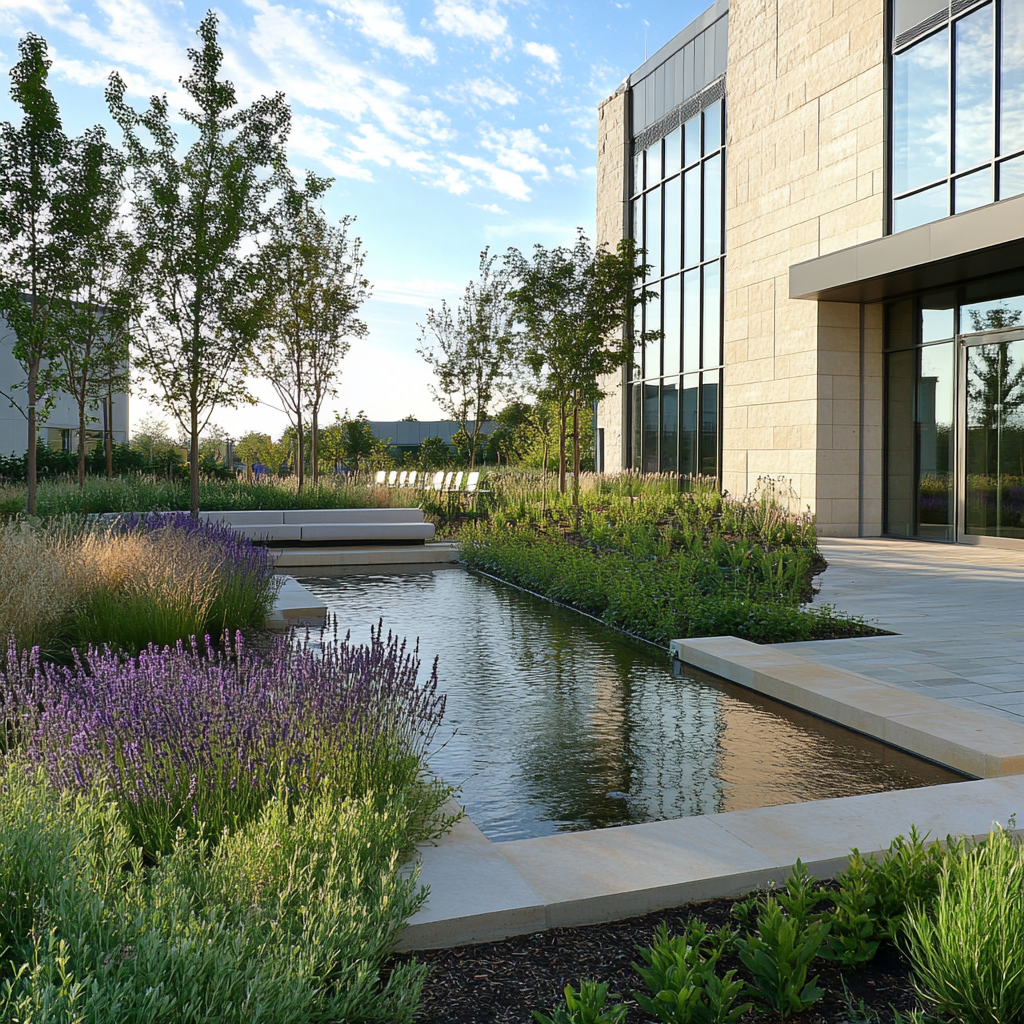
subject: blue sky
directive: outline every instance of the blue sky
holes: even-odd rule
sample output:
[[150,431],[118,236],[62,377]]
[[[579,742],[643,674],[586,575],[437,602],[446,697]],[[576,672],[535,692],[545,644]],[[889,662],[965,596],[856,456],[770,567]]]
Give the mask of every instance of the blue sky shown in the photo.
[[[702,1],[546,3],[529,0],[244,0],[217,6],[226,72],[244,100],[282,89],[292,107],[291,163],[336,178],[324,205],[332,217],[355,214],[375,295],[364,309],[370,336],[354,344],[342,367],[340,395],[328,408],[363,410],[373,419],[436,418],[429,371],[414,350],[427,307],[455,299],[473,274],[480,249],[566,244],[579,224],[592,235],[594,219],[596,107],[644,58],[658,48],[708,5]],[[158,0],[0,0],[0,59],[7,70],[16,59],[17,40],[29,30],[46,38],[54,63],[50,78],[70,134],[98,122],[110,125],[102,96],[108,73],[116,67],[128,83],[130,100],[141,109],[153,93],[167,93],[175,106],[179,77],[187,71],[186,51],[209,4]],[[213,419],[238,435],[249,428],[279,432],[286,419],[269,406],[218,412]],[[0,101],[0,120],[15,119],[17,113],[4,88]],[[255,391],[272,404],[272,391],[256,381]],[[133,422],[151,410],[136,400]]]

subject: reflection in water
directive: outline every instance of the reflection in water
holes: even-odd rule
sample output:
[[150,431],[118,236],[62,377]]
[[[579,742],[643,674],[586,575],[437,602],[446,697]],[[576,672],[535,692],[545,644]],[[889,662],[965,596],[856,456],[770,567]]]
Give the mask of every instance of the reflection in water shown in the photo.
[[491,840],[508,840],[576,830],[956,781],[959,776],[692,670],[675,675],[663,651],[629,641],[586,618],[457,567],[430,570],[383,567],[377,571],[307,570],[301,582],[329,604],[341,627],[360,641],[381,616],[386,628],[418,641],[425,666],[438,655],[440,685],[448,694],[446,717],[430,763],[437,774],[462,787],[461,799],[473,820]]

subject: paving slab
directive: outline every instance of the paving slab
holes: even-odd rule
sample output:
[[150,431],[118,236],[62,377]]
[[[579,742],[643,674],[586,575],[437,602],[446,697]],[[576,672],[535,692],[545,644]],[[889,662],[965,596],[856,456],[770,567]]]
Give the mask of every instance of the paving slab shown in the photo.
[[908,689],[920,690],[933,682],[935,699],[953,701],[960,708],[973,699],[970,711],[1005,719],[1007,704],[999,711],[988,704],[986,691],[953,691],[950,683],[998,685],[1001,692],[1022,694],[1016,715],[1024,724],[1024,550],[883,539],[821,539],[818,544],[830,567],[819,577],[820,591],[814,602],[835,604],[842,611],[858,615],[900,635],[782,644],[775,647],[827,665],[846,669]]

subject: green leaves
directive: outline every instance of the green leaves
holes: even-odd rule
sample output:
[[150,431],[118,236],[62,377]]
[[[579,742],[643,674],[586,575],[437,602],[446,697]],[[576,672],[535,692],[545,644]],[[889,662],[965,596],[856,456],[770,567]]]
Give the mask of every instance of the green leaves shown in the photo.
[[639,951],[647,967],[633,964],[654,998],[638,992],[633,996],[644,1011],[665,1024],[732,1024],[751,1008],[752,1003],[736,1004],[746,986],[735,977],[737,971],[731,970],[720,978],[715,972],[715,966],[721,954],[735,942],[735,935],[728,928],[710,933],[702,922],[690,922],[683,935],[670,937],[664,922],[656,932],[654,946]]
[[737,941],[739,957],[752,976],[751,994],[784,1017],[801,1012],[821,998],[824,992],[816,986],[817,977],[807,980],[808,970],[828,935],[829,925],[814,920],[804,924],[784,915],[778,901],[770,896],[757,919],[757,933]]
[[[564,989],[564,1003],[553,1010],[553,1016],[549,1017],[538,1011],[533,1011],[533,1017],[537,1024],[624,1024],[627,1013],[627,1007],[621,1004],[605,1005],[609,995],[607,984],[599,984],[585,979],[581,980],[579,993],[569,984]],[[617,998],[617,994],[613,993],[610,998]]]
[[191,481],[193,512],[198,506],[198,436],[217,406],[251,401],[243,373],[252,361],[255,341],[270,312],[255,243],[268,221],[270,193],[288,183],[284,145],[290,128],[290,111],[281,93],[238,108],[234,87],[219,77],[224,56],[217,42],[217,18],[210,11],[198,29],[202,47],[188,51],[193,72],[181,83],[192,104],[180,112],[196,137],[181,156],[165,98],[153,97],[147,110],[139,114],[125,103],[125,86],[115,71],[106,94],[112,115],[122,129],[133,176],[135,234],[131,261],[136,291],[145,298],[147,312],[140,319],[138,364],[153,384],[154,397],[191,437]]
[[905,947],[912,965],[914,986],[923,997],[936,1005],[938,1011],[966,1024],[1003,1024],[1024,1019],[1024,959],[1020,956],[1024,941],[1024,849],[1019,838],[997,827],[981,845],[962,845],[946,852],[933,900],[912,904],[905,917]]

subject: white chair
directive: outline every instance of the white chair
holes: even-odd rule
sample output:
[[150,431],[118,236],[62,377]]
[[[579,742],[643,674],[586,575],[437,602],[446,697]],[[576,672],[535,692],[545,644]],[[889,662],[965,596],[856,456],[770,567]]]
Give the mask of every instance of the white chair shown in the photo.
[[431,484],[432,489],[436,491],[442,490],[445,474],[443,470],[438,470],[434,475]]
[[400,471],[398,479],[398,487],[405,488],[408,476],[408,471]]
[[442,486],[441,490],[446,492],[451,489],[452,479],[454,474],[450,471],[444,478],[443,486]]
[[394,487],[396,483],[398,472],[392,469],[388,476],[388,487]]
[[460,490],[464,474],[461,470],[455,474],[455,477],[451,488],[454,492],[458,492]]
[[386,471],[381,470],[376,473],[375,480],[376,485],[384,485],[386,481]]
[[476,471],[469,473],[466,481],[465,492],[469,494],[476,492],[479,483],[480,473]]
[[418,471],[410,471],[408,476],[407,483],[408,488],[415,488],[418,476]]

